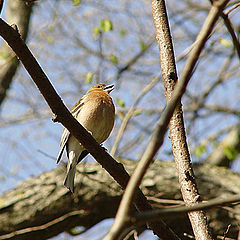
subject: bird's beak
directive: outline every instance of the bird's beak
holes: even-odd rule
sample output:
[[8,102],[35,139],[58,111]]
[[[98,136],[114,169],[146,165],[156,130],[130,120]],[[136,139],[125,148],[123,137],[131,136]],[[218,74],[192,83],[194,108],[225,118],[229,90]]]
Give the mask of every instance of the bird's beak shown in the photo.
[[109,85],[105,87],[104,86],[104,91],[107,91],[109,94],[113,89],[114,91],[114,85]]

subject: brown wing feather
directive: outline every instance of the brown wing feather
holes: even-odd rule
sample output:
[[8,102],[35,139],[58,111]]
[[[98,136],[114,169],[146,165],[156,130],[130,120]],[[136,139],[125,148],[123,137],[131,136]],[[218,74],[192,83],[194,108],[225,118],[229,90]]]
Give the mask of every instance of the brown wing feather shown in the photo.
[[[63,133],[61,138],[60,147],[59,153],[57,159],[57,163],[59,163],[59,161],[60,161],[64,150],[67,144],[68,140],[70,136],[70,132],[65,128],[64,127]],[[84,103],[84,98],[81,98],[73,107],[71,111],[72,115],[76,118],[77,116],[80,112],[81,108]]]
[[61,138],[60,147],[59,153],[57,159],[57,163],[59,163],[59,161],[60,161],[65,147],[68,141],[70,134],[70,133],[65,127]]

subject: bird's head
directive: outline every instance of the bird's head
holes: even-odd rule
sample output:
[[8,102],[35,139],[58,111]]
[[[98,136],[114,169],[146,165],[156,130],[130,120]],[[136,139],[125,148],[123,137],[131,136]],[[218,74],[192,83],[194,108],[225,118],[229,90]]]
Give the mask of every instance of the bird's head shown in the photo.
[[104,91],[108,93],[109,93],[114,89],[114,85],[110,85],[106,86],[105,84],[97,84],[93,86],[88,92],[89,92]]

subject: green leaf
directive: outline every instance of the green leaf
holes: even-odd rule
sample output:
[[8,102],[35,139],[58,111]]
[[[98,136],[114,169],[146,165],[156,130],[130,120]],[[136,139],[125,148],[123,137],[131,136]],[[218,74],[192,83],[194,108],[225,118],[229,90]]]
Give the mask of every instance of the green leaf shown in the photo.
[[147,46],[145,42],[141,40],[140,39],[139,45],[140,43],[141,50],[144,51],[145,50]]
[[117,103],[120,107],[125,107],[125,105],[124,101],[117,97],[116,99]]
[[198,158],[199,157],[206,152],[206,147],[202,145],[200,145],[196,147],[195,150],[195,154]]
[[106,32],[114,30],[113,29],[113,25],[111,21],[107,19],[103,19],[100,21],[100,25],[103,32]]
[[94,30],[94,34],[97,35],[99,34],[101,30],[97,27],[95,27]]
[[85,78],[85,80],[87,84],[91,84],[91,83],[93,79],[94,73],[92,72],[88,72]]
[[54,29],[54,25],[52,24],[48,26],[49,33],[50,31],[51,33]]
[[232,46],[231,42],[225,39],[221,38],[220,37],[219,41],[224,47],[229,48]]
[[75,227],[73,228],[72,229],[71,227],[70,232],[74,235],[78,234],[77,228]]
[[123,36],[127,35],[126,34],[126,30],[125,29],[121,29],[120,31],[120,35]]
[[115,55],[111,54],[109,56],[110,61],[114,64],[117,65],[118,63],[118,59]]
[[142,112],[142,110],[135,110],[134,112],[134,116],[140,115]]
[[5,53],[7,52],[2,51],[1,53],[0,51],[0,58],[5,59],[9,58],[9,54]]
[[81,2],[81,0],[72,0],[74,6],[78,6]]
[[238,151],[234,148],[229,146],[225,146],[223,150],[226,157],[230,160],[231,160],[231,161],[236,159],[238,155]]
[[49,43],[53,43],[54,42],[54,38],[52,36],[48,36],[50,37],[47,37],[47,42]]

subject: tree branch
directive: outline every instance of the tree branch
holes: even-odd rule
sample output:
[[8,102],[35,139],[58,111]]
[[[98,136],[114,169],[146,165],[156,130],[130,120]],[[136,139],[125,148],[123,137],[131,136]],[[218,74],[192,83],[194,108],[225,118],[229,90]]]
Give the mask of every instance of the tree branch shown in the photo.
[[[1,46],[0,51],[2,56],[1,60],[0,71],[0,105],[1,105],[5,98],[7,94],[7,92],[11,85],[14,76],[16,72],[19,65],[19,61],[16,56],[14,52],[4,43]],[[7,19],[11,22],[17,25],[19,29],[19,31],[23,40],[26,40],[29,28],[29,24],[33,6],[27,6],[27,5],[24,1],[20,0],[9,0],[7,4],[6,13],[6,19]]]
[[236,50],[239,60],[240,62],[240,45],[239,40],[236,35],[231,22],[229,18],[228,19],[228,14],[225,14],[223,11],[221,14],[222,19],[223,18],[225,25],[227,28],[232,38],[233,44]]
[[206,158],[205,162],[209,164],[209,165],[220,166],[224,166],[229,168],[231,163],[234,159],[230,159],[228,155],[226,154],[226,150],[233,152],[233,155],[237,156],[240,152],[240,125],[234,126],[231,130],[219,144],[217,148]]
[[129,109],[124,118],[120,127],[113,146],[111,150],[111,155],[114,156],[117,150],[119,143],[124,132],[126,128],[128,123],[131,118],[132,117],[137,105],[147,92],[149,92],[155,85],[159,80],[159,76],[157,76],[142,90],[140,94],[137,98],[133,104]]
[[[54,115],[53,120],[62,123],[70,132],[92,155],[109,173],[121,186],[123,188],[125,188],[129,179],[129,175],[124,168],[123,165],[115,161],[96,141],[91,134],[87,132],[85,128],[74,118],[63,103],[61,99],[56,92],[54,88],[41,68],[32,54],[28,48],[24,43],[20,37],[17,31],[16,31],[1,19],[0,20],[0,34],[7,42],[22,62],[26,69],[30,75],[50,107]],[[136,197],[134,202],[138,209],[141,211],[151,210],[152,208],[143,194],[138,187]],[[165,232],[171,235],[172,237],[172,233],[166,226],[163,222],[159,222],[152,226],[154,231],[160,228]]]
[[[19,184],[16,188],[4,193],[0,197],[0,240],[7,238],[3,236],[8,234],[10,240],[17,240],[15,239],[27,240],[31,239],[38,240],[43,240],[55,236],[64,231],[69,232],[76,226],[83,226],[85,231],[105,219],[114,218],[121,198],[122,192],[119,186],[107,172],[98,163],[85,163],[78,165],[77,169],[78,173],[76,177],[75,185],[76,191],[74,195],[69,193],[67,189],[62,186],[62,182],[65,174],[65,166],[61,166],[51,171],[42,174],[37,177],[32,177]],[[182,199],[178,184],[178,177],[174,162],[167,162],[155,161],[150,167],[141,184],[141,187],[145,194],[155,207],[165,211],[171,210],[173,201],[176,204],[182,204]],[[225,168],[210,166],[206,164],[194,166],[200,192],[209,199],[224,199],[228,198],[234,194],[240,194],[240,185],[235,184],[240,181],[240,175],[233,172]],[[207,212],[212,227],[216,235],[222,235],[227,226],[231,224],[230,233],[226,236],[236,239],[238,232],[240,205],[234,205],[227,207],[220,207],[212,209]],[[180,214],[173,217],[163,217],[170,227],[174,229],[181,239],[189,239],[184,234],[192,235],[191,226],[186,214]],[[119,160],[125,165],[128,172],[132,173],[136,167],[136,162],[123,159]],[[132,216],[135,216],[134,211]]]
[[[180,101],[174,112],[169,124],[169,134],[171,141],[173,154],[178,171],[181,190],[186,205],[191,205],[200,201],[200,197],[198,191],[193,170],[191,164],[191,160],[186,139],[181,102]],[[158,2],[153,0],[152,3],[153,17],[159,49],[161,67],[167,102],[169,102],[172,96],[177,80],[177,74],[176,70],[173,46],[171,38],[170,28],[168,22],[165,4],[164,1]],[[190,219],[196,239],[211,239],[211,235],[208,226],[206,217],[204,211],[198,211],[194,212],[189,212],[188,215]],[[198,43],[197,42],[193,49],[196,48]]]
[[[119,209],[114,222],[110,230],[104,239],[107,240],[117,239],[121,234],[122,230],[126,227],[127,219],[129,215],[130,204],[134,197],[135,189],[140,183],[143,177],[153,158],[162,144],[165,133],[170,119],[177,104],[180,100],[186,89],[186,87],[192,75],[192,73],[200,54],[220,14],[228,1],[227,0],[223,1],[224,0],[217,2],[211,9],[207,18],[197,38],[197,42],[193,49],[188,58],[185,66],[183,70],[181,78],[175,89],[167,106],[165,110],[161,116],[158,126],[157,126],[151,139],[129,182],[125,192],[122,199]],[[152,0],[153,10],[157,12],[152,14],[154,15],[157,14],[158,10],[160,4],[164,4],[163,1],[153,1]],[[173,71],[168,77],[170,82],[176,80],[177,78]],[[204,215],[201,215],[202,222],[206,227],[206,221],[204,221]],[[207,231],[203,236],[211,238]],[[166,61],[167,62],[161,62],[166,65],[173,64]],[[170,48],[170,46],[164,43],[163,42],[163,46]],[[165,235],[160,237],[164,239]],[[195,234],[200,237],[198,233]],[[196,224],[194,225],[198,228]],[[159,24],[159,21],[156,23]]]
[[209,209],[215,207],[225,206],[230,204],[237,203],[239,204],[240,200],[240,195],[232,195],[225,199],[218,199],[220,198],[210,200],[205,202],[203,202],[190,206],[184,206],[162,209],[150,211],[151,212],[138,213],[132,216],[130,220],[133,224],[140,224],[144,222],[146,222],[150,220],[156,220],[160,217],[165,216],[169,218],[172,217],[176,217],[176,215],[188,212],[199,210]]
[[4,0],[0,0],[0,14],[1,14],[3,6]]

